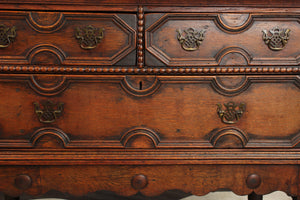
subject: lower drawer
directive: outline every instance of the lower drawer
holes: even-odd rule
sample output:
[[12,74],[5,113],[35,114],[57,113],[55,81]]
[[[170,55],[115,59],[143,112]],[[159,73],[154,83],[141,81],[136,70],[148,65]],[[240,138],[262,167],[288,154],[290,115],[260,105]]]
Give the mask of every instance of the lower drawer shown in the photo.
[[18,196],[22,194],[32,195],[36,196],[45,194],[51,191],[57,191],[58,197],[64,197],[70,199],[75,196],[82,196],[92,192],[102,192],[104,194],[111,194],[102,190],[109,191],[124,196],[130,196],[139,192],[144,195],[149,196],[158,196],[168,191],[177,189],[187,193],[198,195],[203,195],[218,190],[229,190],[239,195],[247,195],[253,192],[260,194],[267,194],[276,191],[282,191],[292,196],[297,196],[298,170],[298,166],[294,165],[178,165],[122,166],[111,166],[84,165],[80,166],[0,166],[0,176],[2,183],[0,186],[0,190],[6,194],[12,196]]
[[[245,160],[253,156],[249,151],[260,153],[260,159],[285,159],[294,160],[299,158],[298,151],[300,136],[300,103],[299,76],[204,76],[198,77],[180,76],[77,76],[73,75],[59,76],[41,75],[37,76],[25,75],[17,75],[11,76],[1,75],[0,79],[1,109],[0,120],[0,147],[14,149],[35,149],[58,149],[64,152],[83,149],[93,152],[99,152],[111,160],[117,160],[117,154],[123,155],[125,160],[140,157],[144,159],[140,149],[146,152],[155,159],[165,159],[169,157],[187,159],[203,158],[211,159],[215,156],[221,159],[234,157]],[[230,153],[226,156],[227,151],[217,153],[221,149],[230,149],[231,153],[238,149],[241,154]],[[168,150],[177,150],[182,152],[176,155]],[[261,153],[271,149],[273,153],[267,154]],[[194,154],[183,154],[184,150]],[[209,150],[213,154],[208,154],[205,149]],[[158,152],[166,152],[161,154],[157,157]],[[131,151],[136,154],[127,153]]]

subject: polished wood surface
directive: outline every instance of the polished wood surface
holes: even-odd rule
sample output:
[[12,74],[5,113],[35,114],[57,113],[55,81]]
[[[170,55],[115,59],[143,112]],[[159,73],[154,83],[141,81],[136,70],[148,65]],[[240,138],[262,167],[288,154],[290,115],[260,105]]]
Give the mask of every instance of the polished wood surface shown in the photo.
[[300,148],[300,89],[299,63],[300,49],[300,3],[292,0],[284,1],[279,0],[265,1],[248,0],[240,1],[182,1],[172,0],[151,1],[141,0],[137,1],[115,0],[110,1],[70,0],[56,1],[25,0],[21,3],[14,1],[0,1],[0,111],[0,190],[2,199],[42,197],[51,197],[88,200],[90,194],[102,196],[107,199],[120,199],[128,197],[132,199],[180,199],[190,194],[203,195],[213,191],[229,190],[239,195],[247,195],[250,200],[262,199],[263,195],[276,191],[283,191],[296,200],[300,195],[299,172]]

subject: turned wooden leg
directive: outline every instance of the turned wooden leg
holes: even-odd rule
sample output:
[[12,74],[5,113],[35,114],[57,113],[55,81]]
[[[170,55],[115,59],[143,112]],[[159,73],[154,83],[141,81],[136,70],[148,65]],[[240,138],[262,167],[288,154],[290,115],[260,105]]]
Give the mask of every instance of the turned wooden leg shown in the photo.
[[263,200],[263,196],[262,195],[258,195],[253,192],[249,195],[248,196],[248,200]]

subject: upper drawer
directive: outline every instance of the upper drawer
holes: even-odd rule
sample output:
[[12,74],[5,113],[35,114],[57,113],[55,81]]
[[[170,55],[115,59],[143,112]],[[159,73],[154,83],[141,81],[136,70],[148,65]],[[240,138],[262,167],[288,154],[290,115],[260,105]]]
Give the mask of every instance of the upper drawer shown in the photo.
[[299,20],[300,16],[296,14],[291,15],[273,14],[204,14],[206,13],[198,14],[170,13],[172,14],[150,14],[146,15],[146,64],[150,66],[207,66],[230,65],[298,65],[300,62],[300,27]]
[[0,63],[35,64],[45,64],[88,65],[112,65],[116,64],[123,65],[134,65],[136,58],[135,53],[129,54],[135,50],[136,42],[136,16],[132,14],[123,14],[83,13],[66,13],[44,12],[0,12]]

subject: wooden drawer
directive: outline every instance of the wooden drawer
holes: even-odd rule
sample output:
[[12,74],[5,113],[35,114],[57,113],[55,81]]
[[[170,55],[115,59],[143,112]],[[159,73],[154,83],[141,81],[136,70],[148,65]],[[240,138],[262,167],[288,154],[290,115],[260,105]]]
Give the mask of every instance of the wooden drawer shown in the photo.
[[[4,74],[1,78],[0,93],[2,97],[0,121],[1,127],[0,144],[2,148],[65,148],[138,149],[206,149],[225,148],[242,149],[263,148],[294,149],[299,146],[300,104],[299,76],[218,76],[193,77],[145,76],[44,76],[16,75],[8,79]],[[41,139],[47,136],[56,138],[58,140]]]
[[135,48],[136,44],[136,16],[133,14],[75,13],[67,12],[63,13],[59,12],[9,12],[1,11],[0,16],[1,46],[0,51],[0,60],[1,64],[36,64],[91,65],[134,65],[136,61]]
[[[86,196],[80,199],[90,199],[94,192],[103,198],[108,199],[126,199],[117,195],[130,196],[134,195],[138,192],[144,195],[157,199],[157,196],[175,189],[183,191],[190,194],[203,195],[216,190],[230,190],[239,195],[244,195],[249,194],[254,191],[258,194],[267,194],[275,190],[283,191],[290,195],[297,196],[298,166],[294,165],[225,165],[141,165],[123,166],[125,165],[85,165],[75,166],[70,165],[66,166],[0,166],[0,177],[3,182],[0,186],[1,191],[12,196],[17,196],[25,192],[28,195],[40,196],[46,193],[45,197],[54,197],[66,199],[79,199],[79,196]],[[255,179],[250,182],[248,177],[255,174],[259,179]],[[140,179],[134,185],[133,182],[138,175]],[[145,199],[147,198],[131,198],[133,199]]]
[[146,20],[146,64],[149,66],[205,66],[228,65],[293,65],[298,65],[300,61],[300,51],[299,47],[300,39],[300,34],[299,15],[294,13],[293,14],[267,13],[253,13],[249,14],[241,13],[219,13],[221,14],[205,13],[198,14],[192,13],[188,14],[184,13],[169,13],[167,14],[147,14],[145,18]]

